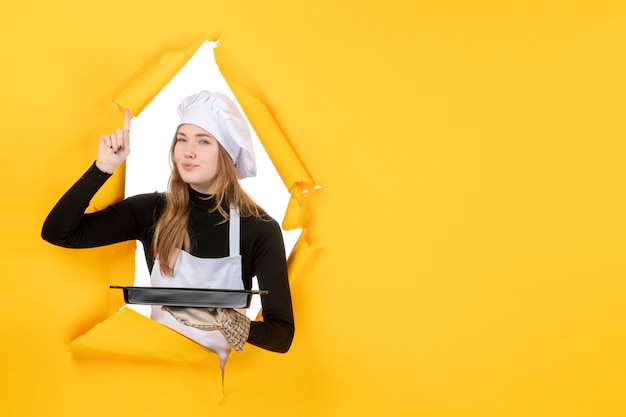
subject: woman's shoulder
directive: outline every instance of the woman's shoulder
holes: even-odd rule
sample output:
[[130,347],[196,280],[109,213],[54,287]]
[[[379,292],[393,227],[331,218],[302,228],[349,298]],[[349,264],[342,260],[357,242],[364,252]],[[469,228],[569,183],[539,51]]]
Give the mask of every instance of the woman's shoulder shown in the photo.
[[259,216],[246,216],[241,218],[242,226],[245,228],[249,228],[260,231],[276,231],[280,232],[280,226],[278,222],[268,214],[262,211]]
[[249,239],[259,245],[284,248],[282,230],[278,222],[268,214],[264,214],[260,217],[253,216],[247,217],[242,217],[242,237],[245,241]]

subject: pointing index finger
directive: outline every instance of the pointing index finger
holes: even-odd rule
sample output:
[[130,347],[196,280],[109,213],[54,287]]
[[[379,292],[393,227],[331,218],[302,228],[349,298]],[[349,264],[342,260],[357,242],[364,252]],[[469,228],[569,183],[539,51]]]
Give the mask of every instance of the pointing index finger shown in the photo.
[[130,111],[127,107],[124,112],[124,131],[126,131],[130,130],[130,119],[131,119],[130,115]]

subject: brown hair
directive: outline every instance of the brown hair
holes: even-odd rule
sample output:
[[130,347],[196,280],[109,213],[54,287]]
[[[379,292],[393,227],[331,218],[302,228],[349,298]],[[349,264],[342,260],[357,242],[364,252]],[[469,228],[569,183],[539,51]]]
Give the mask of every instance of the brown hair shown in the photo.
[[[173,268],[180,249],[189,251],[191,246],[191,240],[187,229],[187,225],[190,212],[189,187],[182,179],[180,175],[174,159],[174,149],[176,145],[176,134],[170,149],[170,162],[172,168],[168,184],[168,190],[165,194],[166,198],[166,206],[156,224],[152,246],[154,257],[159,259],[161,274],[165,276],[173,276]],[[217,142],[219,147],[218,168],[215,196],[215,207],[211,211],[218,211],[223,219],[218,225],[229,220],[229,206],[238,207],[240,216],[262,218],[264,211],[241,187],[233,161],[222,145]]]

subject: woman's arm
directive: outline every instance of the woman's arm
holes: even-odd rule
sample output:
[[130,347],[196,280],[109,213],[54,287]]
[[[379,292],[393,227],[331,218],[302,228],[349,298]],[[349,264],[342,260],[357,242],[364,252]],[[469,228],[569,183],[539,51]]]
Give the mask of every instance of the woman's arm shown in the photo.
[[76,248],[81,248],[98,246],[97,241],[89,236],[87,225],[82,224],[86,215],[84,213],[88,206],[91,199],[111,175],[100,171],[94,163],[62,197],[48,215],[43,224],[41,235],[43,239],[57,246]]
[[129,240],[146,239],[145,233],[151,226],[161,198],[157,193],[134,196],[98,211],[91,213],[84,213],[94,195],[111,175],[100,171],[94,163],[84,174],[63,196],[56,204],[49,214],[44,222],[41,234],[43,239],[55,245],[70,248],[85,248],[101,246]]
[[127,215],[119,216],[120,212],[133,210],[128,204],[120,204],[95,213],[89,214],[84,213],[94,195],[129,154],[130,111],[126,110],[124,120],[124,129],[119,129],[113,134],[100,136],[98,150],[98,157],[96,161],[74,185],[68,190],[51,211],[45,221],[42,230],[42,237],[47,241],[56,245],[75,248],[84,248],[105,245],[135,238],[132,216]]
[[270,291],[267,295],[261,296],[263,321],[252,321],[248,342],[259,347],[276,352],[284,353],[289,350],[295,333],[295,328],[290,290],[287,272],[284,244],[280,227],[276,221],[260,221],[263,232],[259,234],[257,243],[254,248],[255,268],[260,289]]

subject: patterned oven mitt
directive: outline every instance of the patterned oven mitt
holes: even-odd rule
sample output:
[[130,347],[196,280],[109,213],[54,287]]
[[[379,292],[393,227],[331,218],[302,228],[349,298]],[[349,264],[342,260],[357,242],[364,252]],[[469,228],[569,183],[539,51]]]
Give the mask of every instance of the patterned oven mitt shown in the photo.
[[250,327],[250,319],[242,313],[230,308],[213,308],[162,306],[162,310],[170,313],[180,322],[185,325],[207,331],[218,330],[222,333],[228,343],[238,352],[242,351],[249,335]]

